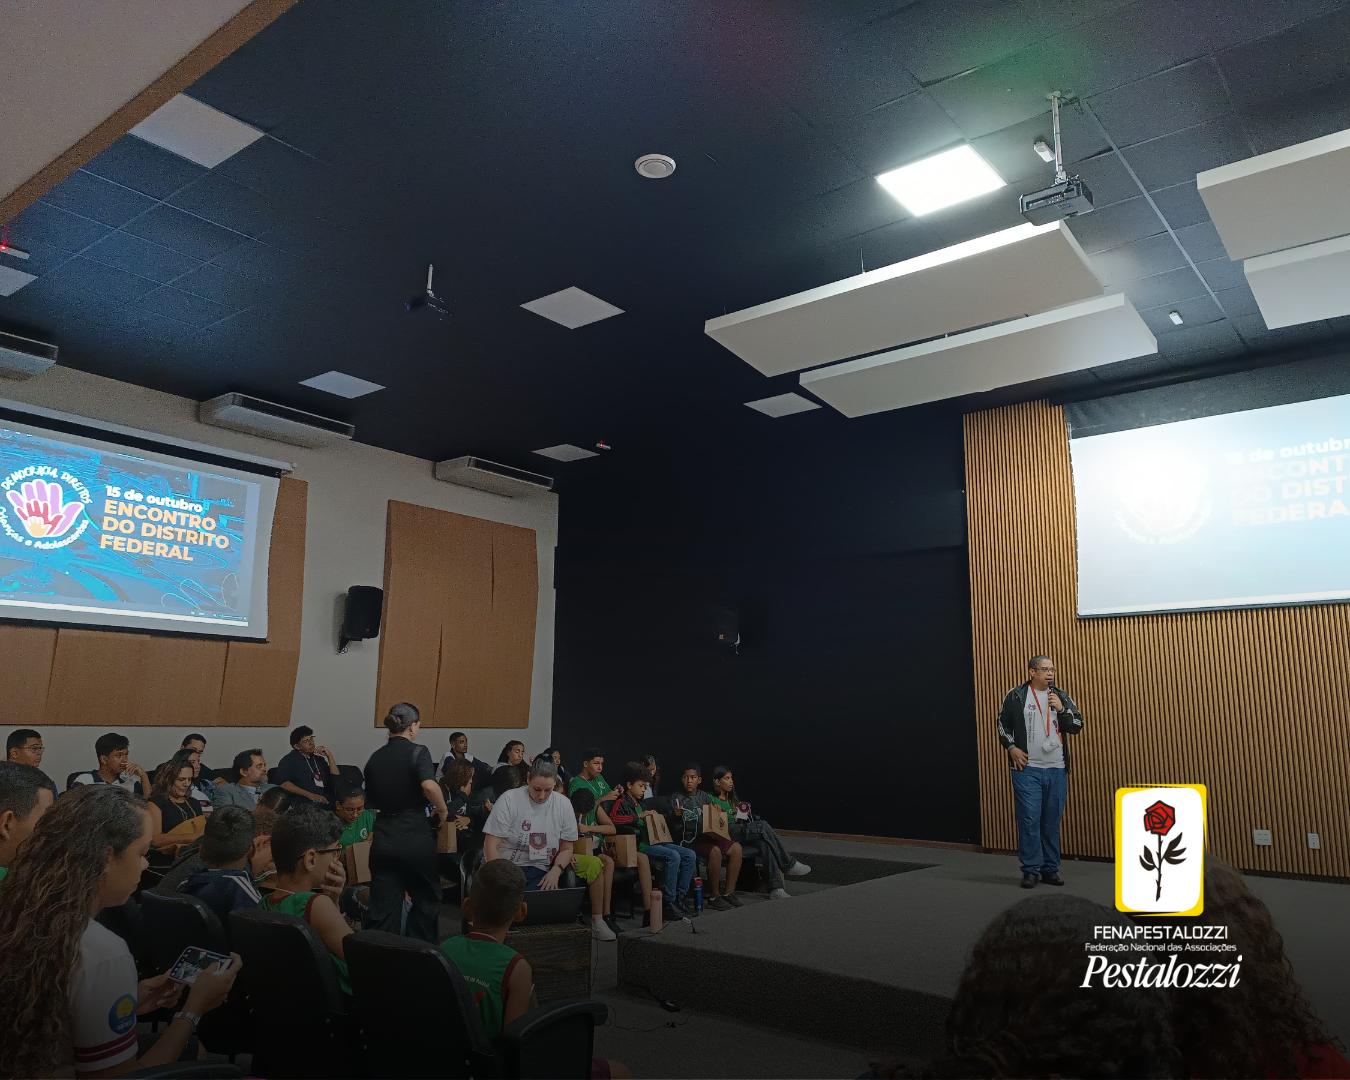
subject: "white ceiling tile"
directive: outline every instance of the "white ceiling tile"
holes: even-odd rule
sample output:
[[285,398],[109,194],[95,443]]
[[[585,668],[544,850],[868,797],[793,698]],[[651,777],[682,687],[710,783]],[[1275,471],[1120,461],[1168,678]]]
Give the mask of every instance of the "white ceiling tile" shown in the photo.
[[384,386],[337,371],[332,370],[320,375],[301,381],[300,385],[306,386],[349,399],[356,398],[385,388]]
[[30,274],[5,265],[0,265],[0,296],[9,296],[36,279],[36,275]]
[[207,168],[213,168],[263,136],[264,132],[183,94],[179,94],[130,130],[131,134]]
[[570,329],[574,329],[623,313],[621,309],[598,298],[576,287],[570,287],[521,305],[525,309]]
[[596,452],[569,444],[560,444],[533,451],[532,452],[555,460],[564,462],[587,459],[598,456]]
[[784,394],[745,403],[748,407],[771,417],[778,418],[820,408],[820,404],[793,393]]

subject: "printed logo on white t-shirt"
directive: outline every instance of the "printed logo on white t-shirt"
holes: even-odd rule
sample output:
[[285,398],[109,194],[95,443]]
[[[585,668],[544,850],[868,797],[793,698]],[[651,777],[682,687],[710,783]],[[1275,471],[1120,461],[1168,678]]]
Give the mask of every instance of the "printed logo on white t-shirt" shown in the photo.
[[108,1019],[109,1026],[114,1034],[122,1035],[131,1030],[136,1024],[136,999],[130,995],[123,995],[110,1007]]

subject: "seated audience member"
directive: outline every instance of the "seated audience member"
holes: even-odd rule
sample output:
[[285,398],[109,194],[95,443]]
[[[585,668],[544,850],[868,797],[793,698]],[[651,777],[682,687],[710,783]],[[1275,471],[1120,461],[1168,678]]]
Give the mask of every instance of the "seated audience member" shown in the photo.
[[251,812],[257,808],[260,797],[277,786],[267,782],[267,764],[261,749],[250,749],[237,754],[232,762],[233,781],[217,787],[213,795],[214,804],[219,807],[236,806]]
[[270,891],[272,879],[276,873],[274,860],[271,851],[271,838],[280,817],[276,812],[260,806],[252,815],[255,827],[253,847],[253,854],[250,860],[253,883],[262,890]]
[[[196,751],[200,758],[205,753],[206,743],[206,737],[198,733],[192,733],[184,737],[180,745],[180,749]],[[221,785],[227,781],[217,779],[213,781],[203,781],[203,784],[210,783]]]
[[[592,917],[592,933],[598,940],[616,940],[617,932],[611,910],[614,863],[612,857],[595,849],[598,835],[612,835],[616,829],[604,816],[604,826],[597,825],[597,807],[593,793],[585,789],[581,789],[572,795],[570,801],[577,819],[578,845],[572,859],[572,866],[578,877],[584,881],[589,889]],[[599,810],[598,815],[603,816],[605,811]]]
[[98,765],[96,770],[77,774],[70,781],[70,787],[95,784],[108,784],[125,788],[139,795],[143,795],[150,789],[150,782],[142,767],[129,761],[129,739],[119,734],[110,732],[96,739],[95,748]]
[[487,790],[489,801],[494,802],[506,792],[520,786],[521,782],[519,773],[514,766],[502,765],[493,772],[490,784]]
[[521,785],[528,784],[530,777],[530,764],[525,761],[525,748],[523,743],[517,740],[512,740],[507,743],[499,755],[498,762],[498,769],[503,765],[510,766],[516,770]]
[[[1217,991],[1177,989],[1171,993],[1173,1036],[1184,1062],[1176,1075],[1200,1078],[1219,1077],[1350,1077],[1350,1066],[1296,982],[1279,933],[1265,903],[1250,890],[1240,872],[1214,855],[1205,855],[1203,914],[1156,920],[1185,929],[1195,927],[1194,938],[1200,938],[1200,926],[1226,926],[1226,939],[1242,959],[1238,983]],[[1184,951],[1177,956],[1178,969],[1233,958],[1206,952]]]
[[615,826],[633,828],[637,834],[639,851],[650,859],[661,859],[665,864],[663,918],[673,921],[698,915],[694,903],[687,896],[696,866],[696,857],[693,850],[671,843],[652,844],[648,819],[659,815],[655,810],[642,810],[648,774],[647,766],[639,763],[629,763],[622,772],[624,792],[609,815]]
[[10,732],[6,739],[6,761],[29,765],[36,768],[41,766],[44,747],[40,733],[36,729],[19,728]]
[[262,898],[252,879],[250,862],[255,850],[256,823],[252,814],[238,807],[229,806],[213,814],[206,824],[199,851],[204,868],[188,877],[178,888],[179,892],[197,897],[209,906],[218,916],[225,927],[229,927],[229,913],[237,908],[257,907]]
[[[708,872],[704,887],[708,906],[716,911],[742,906],[742,902],[734,895],[742,860],[742,849],[739,843],[723,837],[702,832],[703,805],[719,805],[718,801],[698,786],[702,783],[701,771],[697,763],[690,763],[683,770],[681,780],[683,790],[672,797],[672,806],[681,816],[681,835],[676,839],[682,846],[691,847],[698,857],[707,860]],[[721,897],[721,870],[724,857],[727,864],[725,895]]]
[[7,868],[13,861],[20,847],[31,834],[42,816],[52,805],[54,801],[50,778],[40,770],[30,765],[7,761],[0,763],[0,882],[7,876]]
[[531,777],[527,786],[511,788],[498,796],[484,827],[484,863],[503,858],[523,868],[528,891],[557,889],[562,869],[571,865],[574,844],[578,837],[575,815],[568,800],[555,792],[556,766],[550,761],[539,760],[531,766]]
[[290,733],[291,751],[282,758],[277,767],[277,784],[291,793],[322,806],[330,805],[332,788],[341,772],[336,759],[326,747],[316,745],[313,730],[307,726],[300,726]]
[[210,814],[214,808],[212,793],[215,789],[215,785],[201,776],[200,751],[192,747],[184,747],[179,750],[175,756],[185,755],[193,768],[193,778],[187,795],[198,807],[203,814]]
[[585,756],[583,760],[580,773],[572,778],[568,786],[569,795],[583,787],[592,791],[598,803],[602,805],[613,803],[623,793],[616,787],[612,789],[603,776],[604,756],[598,748],[589,748],[584,751]]
[[[6,1019],[4,1037],[0,1039],[0,1075],[23,1077],[110,1075],[174,1063],[189,1045],[198,1018],[223,1002],[242,966],[237,954],[224,974],[213,965],[189,988],[169,980],[167,973],[138,982],[136,966],[124,940],[94,920],[100,910],[125,904],[140,883],[153,832],[144,800],[123,787],[106,783],[83,786],[61,797],[42,819],[15,859],[0,894],[0,1015]],[[180,1010],[147,1051],[138,1058],[137,1016],[176,1005]]]
[[658,794],[657,788],[661,778],[658,762],[654,755],[648,754],[643,756],[640,762],[644,769],[647,781],[647,785],[644,797],[645,801],[656,798]]
[[261,810],[265,809],[279,814],[283,814],[296,805],[305,806],[310,804],[301,797],[295,796],[284,788],[279,786],[273,786],[258,798],[257,809]]
[[1175,1068],[1166,990],[1119,986],[1104,992],[1090,992],[1081,987],[1087,963],[1084,945],[1094,941],[1094,926],[1134,926],[1129,917],[1080,897],[1056,896],[1025,899],[997,915],[974,945],[946,1020],[945,1051],[926,1067],[872,1066],[875,1077],[916,1076],[947,1078],[1028,1077],[1143,1078],[1188,1076]]
[[168,761],[158,767],[149,801],[149,811],[154,830],[149,860],[151,867],[169,868],[174,861],[175,847],[192,841],[194,837],[182,833],[170,835],[170,831],[185,822],[201,816],[201,809],[188,795],[192,779],[192,765],[183,751],[179,751]]
[[271,839],[271,852],[277,871],[270,883],[272,891],[257,905],[264,910],[277,911],[303,919],[313,927],[329,950],[342,990],[350,995],[351,990],[345,958],[344,939],[353,932],[341,914],[338,905],[325,889],[326,881],[335,870],[340,871],[342,825],[335,816],[312,807],[300,806],[281,816],[274,827]]
[[810,867],[796,859],[786,848],[776,833],[768,823],[753,816],[747,803],[741,801],[735,790],[732,770],[720,764],[713,769],[714,784],[713,801],[728,814],[732,840],[743,845],[752,844],[758,847],[762,853],[770,888],[769,896],[773,899],[787,899],[791,896],[785,891],[783,876],[803,876],[810,873]]
[[562,793],[566,795],[570,794],[570,788],[571,775],[563,765],[561,751],[550,746],[541,752],[546,760],[550,760],[558,767],[558,779],[562,788]]
[[481,829],[490,811],[482,809],[481,799],[476,810],[471,805],[475,773],[471,763],[459,759],[449,764],[441,775],[439,782],[444,793],[448,812],[455,821],[457,829],[457,850],[466,851],[466,844],[475,847],[481,846]]
[[344,827],[339,842],[344,849],[360,842],[370,839],[374,829],[375,815],[373,811],[366,809],[366,798],[364,790],[360,783],[349,781],[338,786],[334,808],[335,814]]
[[[440,947],[469,985],[487,1038],[495,1042],[504,1028],[537,1006],[533,992],[533,973],[527,960],[504,943],[511,926],[527,915],[525,876],[520,868],[506,859],[484,864],[475,875],[470,892],[460,907],[464,918],[472,928],[470,934],[448,938]],[[591,1077],[631,1077],[629,1071],[619,1063],[594,1058]]]
[[493,768],[488,763],[474,757],[468,750],[468,736],[463,732],[454,732],[449,737],[450,751],[442,760],[437,771],[438,780],[452,762],[458,760],[466,762],[472,767],[474,789],[487,785],[490,779]]

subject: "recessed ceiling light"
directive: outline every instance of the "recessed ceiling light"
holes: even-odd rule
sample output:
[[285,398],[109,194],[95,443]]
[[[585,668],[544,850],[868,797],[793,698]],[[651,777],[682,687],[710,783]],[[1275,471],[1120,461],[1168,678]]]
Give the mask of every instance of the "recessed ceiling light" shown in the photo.
[[303,381],[299,384],[346,398],[351,399],[384,389],[384,386],[334,370],[319,375]]
[[912,214],[918,216],[948,207],[1005,186],[1005,182],[968,144],[877,176],[877,181]]
[[596,452],[569,444],[561,444],[533,451],[534,453],[554,460],[566,462],[586,459],[599,456]]
[[787,393],[780,395],[745,403],[749,407],[768,416],[778,418],[820,408],[819,404],[794,393]]
[[265,133],[184,94],[178,94],[130,130],[131,134],[207,168],[213,168],[262,137]]
[[1168,315],[1171,321],[1176,325],[1182,325],[1184,321],[1180,313],[1176,309],[1168,312]]
[[36,275],[27,273],[6,265],[0,265],[0,296],[10,296],[36,279]]
[[622,309],[608,303],[576,287],[570,287],[521,305],[525,309],[568,328],[573,329],[623,313]]
[[645,178],[659,179],[669,177],[676,170],[676,163],[672,157],[660,154],[647,154],[635,160],[635,168],[638,173]]

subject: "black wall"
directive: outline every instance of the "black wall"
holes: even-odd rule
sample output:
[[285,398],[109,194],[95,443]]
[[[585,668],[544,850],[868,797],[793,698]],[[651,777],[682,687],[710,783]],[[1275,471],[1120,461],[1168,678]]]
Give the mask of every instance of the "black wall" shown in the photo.
[[[994,707],[973,702],[960,416],[949,408],[931,407],[849,422],[827,410],[780,420],[731,417],[722,433],[710,429],[678,439],[640,437],[562,476],[553,717],[555,740],[573,770],[587,745],[602,747],[613,780],[624,762],[649,751],[662,762],[663,792],[673,789],[684,761],[697,760],[708,784],[715,763],[733,767],[741,794],[780,827],[965,842],[980,840],[974,724]],[[743,643],[737,655],[717,650],[713,630],[716,605],[737,610]]]

